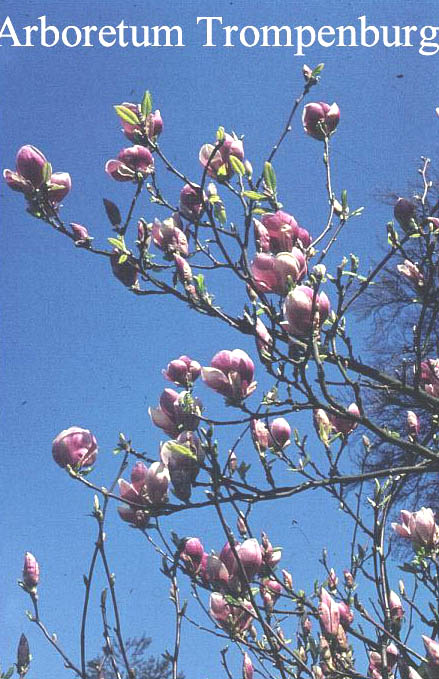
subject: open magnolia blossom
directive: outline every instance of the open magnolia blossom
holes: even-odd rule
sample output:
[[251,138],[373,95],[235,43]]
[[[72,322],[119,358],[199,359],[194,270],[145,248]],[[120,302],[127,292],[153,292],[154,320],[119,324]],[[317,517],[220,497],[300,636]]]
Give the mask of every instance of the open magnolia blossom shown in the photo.
[[254,375],[254,364],[250,357],[243,351],[239,349],[233,350],[224,350],[219,352],[212,358],[210,367],[202,367],[202,378],[206,385],[232,401],[239,401],[246,398],[252,394],[256,388],[257,384],[253,379]]

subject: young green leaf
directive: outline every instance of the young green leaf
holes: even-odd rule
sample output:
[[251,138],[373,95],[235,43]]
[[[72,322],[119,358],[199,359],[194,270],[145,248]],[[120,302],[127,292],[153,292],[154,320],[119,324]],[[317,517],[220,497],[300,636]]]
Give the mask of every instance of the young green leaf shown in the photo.
[[229,160],[232,167],[235,172],[241,175],[241,176],[245,174],[245,169],[244,165],[240,159],[233,155],[230,155]]
[[144,117],[148,116],[151,113],[152,109],[152,98],[150,92],[146,90],[143,97],[141,104],[141,112]]
[[114,108],[118,116],[124,121],[130,124],[134,125],[138,125],[140,121],[137,115],[130,109],[122,105],[115,105]]
[[264,165],[264,180],[267,187],[274,195],[276,192],[277,184],[276,175],[273,166],[267,161]]

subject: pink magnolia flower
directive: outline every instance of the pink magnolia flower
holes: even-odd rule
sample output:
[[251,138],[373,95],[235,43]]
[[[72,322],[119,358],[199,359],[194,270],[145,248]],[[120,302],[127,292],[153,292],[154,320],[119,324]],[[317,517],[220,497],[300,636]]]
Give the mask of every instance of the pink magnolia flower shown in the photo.
[[36,587],[39,582],[40,570],[38,562],[33,554],[29,552],[25,552],[24,563],[22,576],[23,578],[23,582],[28,588],[32,589]]
[[263,601],[264,607],[267,613],[271,613],[277,600],[282,592],[282,585],[276,580],[271,580],[268,578],[264,578],[260,584],[260,593]]
[[290,443],[291,432],[291,428],[285,418],[280,417],[274,419],[269,425],[269,429],[271,440],[272,447],[278,450],[280,449],[282,450],[287,447]]
[[321,409],[315,409],[313,412],[313,419],[314,427],[318,436],[322,441],[326,443],[329,439],[329,437],[333,429],[333,425],[328,415],[325,410]]
[[283,581],[285,586],[287,590],[292,591],[293,589],[293,581],[292,576],[290,572],[284,569],[282,571]]
[[415,218],[416,214],[416,208],[414,204],[409,200],[405,198],[400,197],[396,203],[394,207],[394,217],[403,228],[407,228],[409,225],[411,220]]
[[349,627],[353,621],[354,615],[351,609],[347,603],[343,602],[339,602],[338,605],[341,625],[345,628]]
[[273,343],[273,340],[267,328],[259,316],[256,321],[255,332],[256,330],[256,343],[259,350],[262,354],[270,354],[270,349]]
[[399,595],[395,591],[391,590],[389,596],[389,604],[390,612],[391,616],[394,621],[401,620],[404,616],[404,610]]
[[163,121],[159,110],[150,113],[142,123],[140,122],[141,116],[141,110],[138,104],[123,102],[122,106],[132,111],[139,119],[139,124],[133,124],[122,120],[122,128],[125,135],[130,141],[137,142],[146,134],[149,139],[153,141],[160,135],[163,129]]
[[110,160],[106,163],[105,170],[112,178],[120,182],[137,181],[139,177],[145,177],[154,171],[154,160],[151,153],[145,146],[135,145],[134,146],[122,149],[119,153],[117,159]]
[[[369,675],[374,679],[381,679],[382,675],[382,658],[381,653],[372,650],[369,654],[369,669],[368,667]],[[392,670],[396,662],[399,655],[399,651],[393,642],[387,646],[386,650],[387,664],[389,669]]]
[[262,538],[261,542],[262,550],[262,555],[263,563],[267,566],[272,569],[276,567],[280,561],[282,557],[282,552],[281,548],[274,548],[271,543],[266,533],[262,531]]
[[47,185],[48,195],[50,202],[56,205],[62,202],[62,201],[70,191],[72,185],[69,173],[63,172],[57,172],[52,174],[50,179]]
[[262,251],[266,252],[270,250],[274,253],[285,252],[289,252],[299,241],[304,248],[308,248],[312,240],[308,231],[301,227],[293,216],[283,211],[279,210],[274,213],[266,213],[261,217],[261,221],[257,224],[255,219],[255,236],[260,245]]
[[16,157],[16,172],[6,169],[3,172],[3,177],[10,188],[25,194],[30,194],[35,190],[40,188],[44,182],[44,169],[47,161],[43,153],[35,147],[31,145],[25,145],[20,148]]
[[304,108],[302,119],[304,129],[307,134],[319,140],[323,140],[326,136],[331,134],[335,131],[340,119],[340,112],[336,102],[331,105],[324,102],[314,102],[306,105]]
[[189,287],[193,279],[192,270],[190,264],[180,255],[174,253],[174,259],[176,266],[176,272],[179,279],[182,284],[187,288]]
[[221,180],[230,179],[234,172],[233,168],[230,162],[230,156],[233,156],[242,161],[244,160],[244,150],[242,141],[225,132],[224,138],[224,142],[211,158],[215,145],[209,144],[204,144],[201,148],[199,154],[199,160],[203,167],[207,169],[207,174],[212,177]]
[[199,219],[204,209],[203,203],[206,199],[205,195],[201,193],[201,188],[192,186],[189,184],[185,184],[180,193],[180,197],[179,208],[180,212],[188,221],[193,222]]
[[170,218],[166,219],[162,222],[155,218],[152,227],[152,237],[155,244],[158,247],[167,255],[172,257],[172,255],[177,254],[187,257],[189,253],[187,237],[181,228],[181,221],[177,212]]
[[429,359],[422,362],[420,368],[421,368],[420,381],[425,391],[432,396],[439,399],[439,359]]
[[411,436],[415,437],[419,435],[420,431],[420,422],[418,416],[412,411],[407,411],[407,426],[408,432]]
[[427,659],[430,665],[437,666],[439,665],[439,642],[432,639],[422,634],[422,637],[427,655]]
[[212,618],[217,622],[219,626],[236,635],[240,635],[248,629],[255,615],[252,605],[248,601],[244,600],[240,601],[240,606],[234,606],[227,603],[223,595],[217,592],[213,592],[210,596],[209,607],[209,612]]
[[71,189],[71,178],[69,174],[65,172],[57,172],[52,174],[47,182],[45,179],[45,175],[47,164],[47,159],[41,151],[32,145],[25,145],[19,149],[16,158],[16,172],[6,169],[3,172],[3,177],[10,188],[16,191],[23,193],[28,197],[32,195],[36,190],[41,189],[44,185],[50,202],[55,206],[61,202]]
[[137,285],[138,281],[138,272],[136,267],[128,260],[121,263],[120,260],[122,253],[115,249],[110,258],[111,267],[113,274],[121,283],[127,287],[132,287]]
[[253,679],[254,675],[254,671],[252,662],[250,657],[248,653],[245,652],[243,658],[243,679]]
[[166,388],[161,394],[158,408],[149,408],[149,414],[154,425],[162,429],[170,436],[177,436],[182,429],[189,430],[194,430],[198,425],[202,407],[201,401],[197,398],[194,398],[189,392],[185,391],[179,393],[172,389]]
[[204,553],[204,549],[201,541],[197,538],[187,538],[185,541],[184,546],[180,554],[180,557],[185,564],[186,567],[191,574],[197,574],[201,567]]
[[130,503],[130,506],[124,505],[118,507],[118,511],[121,518],[125,521],[137,526],[146,526],[148,522],[148,509],[153,505],[163,504],[167,499],[167,492],[170,479],[169,472],[165,465],[158,461],[151,464],[149,468],[142,461],[138,461],[134,466],[131,472],[131,484],[123,479],[119,479],[119,489],[121,498]]
[[308,336],[313,328],[319,328],[329,315],[330,307],[330,302],[324,291],[315,295],[313,288],[301,284],[288,293],[283,306],[283,311],[285,320],[283,324],[286,328],[289,334],[301,337]]
[[229,580],[230,574],[224,562],[215,554],[206,554],[202,561],[200,574],[205,583],[225,586],[229,584]]
[[[262,552],[259,544],[257,540],[253,538],[245,540],[243,543],[236,543],[234,547],[247,580],[251,581],[260,570],[262,563]],[[240,577],[240,570],[232,548],[228,541],[224,546],[220,554],[220,559],[225,566],[231,578],[235,576]]]
[[291,428],[287,421],[283,418],[276,418],[267,425],[260,419],[253,419],[251,422],[251,430],[253,441],[262,453],[268,448],[272,448],[276,450],[281,450],[290,444]]
[[323,632],[331,636],[336,636],[340,622],[340,611],[339,606],[325,589],[322,586],[320,596],[319,613],[319,617]]
[[424,283],[424,278],[422,274],[416,265],[409,260],[405,259],[403,264],[398,264],[397,269],[403,276],[417,287],[423,287]]
[[306,259],[302,251],[297,248],[293,248],[291,252],[282,252],[274,256],[263,253],[257,253],[254,258],[251,264],[251,271],[258,290],[265,293],[273,293],[281,295],[287,295],[289,284],[288,286],[289,279],[293,282],[299,282],[306,275],[307,269]]
[[81,468],[93,465],[96,459],[98,450],[96,439],[90,431],[79,427],[74,426],[60,432],[55,438],[52,445],[52,451],[53,457],[56,463],[63,468],[68,465]]
[[254,373],[254,364],[250,357],[241,349],[223,350],[217,353],[211,361],[211,367],[202,367],[202,378],[206,385],[224,396],[231,401],[240,401],[251,395],[256,388],[257,383],[253,381]]
[[433,511],[429,508],[422,507],[421,509],[415,512],[410,512],[406,510],[402,510],[400,514],[402,524],[392,523],[393,530],[400,536],[411,540],[415,548],[421,546],[431,549],[435,547],[439,544],[439,528],[436,524]]
[[187,387],[193,384],[195,381],[201,374],[201,365],[187,356],[183,355],[176,359],[172,360],[168,365],[166,370],[162,370],[163,376],[168,380],[180,386]]
[[[341,415],[337,415],[329,414],[328,417],[331,424],[336,433],[341,433],[346,436],[348,435],[357,427],[358,423],[345,417]],[[355,403],[351,403],[347,409],[347,411],[353,415],[353,416],[360,417],[360,412],[358,407]]]
[[92,240],[86,227],[80,224],[76,223],[69,223],[74,237],[75,243],[80,243],[87,244]]

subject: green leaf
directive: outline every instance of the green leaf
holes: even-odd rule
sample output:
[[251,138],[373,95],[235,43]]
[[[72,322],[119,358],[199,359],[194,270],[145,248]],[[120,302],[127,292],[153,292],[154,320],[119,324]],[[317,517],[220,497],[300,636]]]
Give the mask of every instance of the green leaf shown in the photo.
[[50,162],[46,161],[43,167],[43,172],[42,170],[44,184],[51,180],[50,179],[52,175],[52,166]]
[[312,78],[316,78],[322,71],[324,68],[324,63],[320,63],[314,68],[311,74],[311,76]]
[[171,453],[176,453],[183,456],[188,457],[194,460],[198,460],[196,456],[191,450],[191,449],[173,440],[169,440],[171,441],[166,442],[165,446],[169,449]]
[[277,186],[276,175],[273,166],[267,161],[264,165],[264,180],[267,188],[275,195]]
[[224,138],[225,131],[223,126],[220,126],[217,131],[216,136],[217,141],[222,141]]
[[245,192],[244,190],[244,195],[252,200],[268,200],[268,198],[265,194],[261,193],[251,190],[246,190]]
[[229,155],[229,160],[231,164],[234,171],[241,175],[241,176],[245,174],[245,169],[244,165],[240,159],[233,155]]
[[267,212],[267,210],[261,207],[257,207],[252,210],[253,214],[260,214],[260,215],[268,213]]
[[128,260],[128,256],[125,254],[123,254],[119,257],[118,264],[123,264]]
[[225,178],[227,177],[227,166],[228,165],[224,164],[220,166],[216,173],[218,179]]
[[344,211],[345,211],[348,205],[347,198],[347,190],[344,189],[342,192],[341,196],[342,200],[342,206]]
[[4,676],[4,679],[10,679],[13,675],[14,671],[14,667],[12,665],[3,676]]
[[140,122],[138,116],[132,111],[128,108],[122,105],[115,105],[114,108],[118,116],[124,121],[130,124],[134,125],[138,125]]
[[144,117],[147,117],[152,110],[152,98],[150,92],[146,90],[143,97],[141,104],[141,112]]

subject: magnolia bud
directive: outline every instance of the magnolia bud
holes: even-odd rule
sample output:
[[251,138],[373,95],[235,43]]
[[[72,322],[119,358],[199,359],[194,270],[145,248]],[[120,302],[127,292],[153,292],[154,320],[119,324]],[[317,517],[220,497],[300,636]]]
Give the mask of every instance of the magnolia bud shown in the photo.
[[287,590],[291,592],[293,589],[293,581],[292,576],[290,572],[284,569],[282,570],[283,580],[284,584]]
[[17,650],[17,664],[16,662],[17,669],[20,679],[24,677],[28,671],[30,664],[31,659],[28,641],[25,635],[21,634]]
[[246,536],[248,531],[247,530],[247,526],[245,520],[242,515],[239,515],[237,519],[237,529],[241,536]]
[[327,578],[328,588],[331,590],[335,590],[337,589],[338,581],[338,577],[336,576],[335,569],[331,568]]
[[420,424],[419,419],[416,414],[412,411],[407,411],[407,426],[408,432],[412,437],[416,437],[420,432]]
[[89,235],[88,231],[86,227],[80,224],[76,223],[72,223],[70,224],[74,239],[75,243],[89,244],[92,239]]
[[252,178],[253,172],[253,168],[251,163],[249,162],[251,161],[246,160],[244,163],[245,170],[246,172],[246,176],[250,179]]
[[22,575],[24,584],[30,589],[34,589],[38,585],[40,573],[39,565],[36,559],[32,553],[26,551],[24,562],[23,571]]
[[253,679],[254,672],[252,662],[248,653],[244,653],[243,666],[243,679]]

